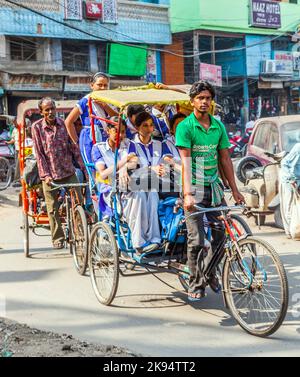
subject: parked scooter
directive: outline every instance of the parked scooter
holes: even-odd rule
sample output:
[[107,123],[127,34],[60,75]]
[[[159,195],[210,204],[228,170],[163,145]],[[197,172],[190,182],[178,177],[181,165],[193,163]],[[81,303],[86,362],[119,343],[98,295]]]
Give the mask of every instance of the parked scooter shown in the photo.
[[231,146],[230,144],[229,150],[231,157],[242,157],[246,155],[247,147],[248,142],[251,134],[251,132],[245,132],[242,136],[241,131],[237,131],[234,135],[231,131],[228,135]]
[[279,172],[281,160],[286,156],[287,152],[283,151],[282,153],[276,154],[265,152],[267,156],[272,158],[275,162],[246,172],[246,177],[247,179],[245,185],[241,190],[245,198],[246,206],[245,215],[249,217],[254,216],[256,225],[264,225],[266,217],[266,215],[273,214],[276,226],[283,229],[283,226],[280,209],[279,184]]

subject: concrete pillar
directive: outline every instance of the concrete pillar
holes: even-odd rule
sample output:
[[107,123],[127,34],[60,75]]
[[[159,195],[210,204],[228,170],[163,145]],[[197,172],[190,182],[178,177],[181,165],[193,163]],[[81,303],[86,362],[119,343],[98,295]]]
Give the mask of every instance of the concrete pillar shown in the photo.
[[94,43],[90,43],[89,46],[90,64],[90,70],[95,73],[99,71],[98,61],[97,56],[97,49],[95,44]]
[[62,49],[61,40],[57,39],[52,39],[52,53],[53,65],[53,69],[56,71],[61,71],[63,70],[62,57]]
[[193,34],[193,45],[194,63],[194,82],[199,81],[200,77],[200,66],[199,47],[199,35],[197,31],[194,31]]
[[243,86],[243,90],[244,102],[242,118],[242,125],[244,125],[248,122],[249,118],[249,91],[247,75],[244,79]]

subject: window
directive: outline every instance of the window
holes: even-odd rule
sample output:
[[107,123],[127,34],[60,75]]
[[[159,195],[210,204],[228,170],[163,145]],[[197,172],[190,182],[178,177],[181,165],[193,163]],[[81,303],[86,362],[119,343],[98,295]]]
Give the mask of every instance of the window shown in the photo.
[[259,125],[254,137],[253,144],[254,146],[264,150],[266,149],[266,145],[268,140],[269,140],[270,130],[273,124],[264,122]]
[[293,147],[295,144],[300,142],[300,123],[296,122],[285,123],[281,128],[282,142],[282,150],[289,152],[290,152]]
[[85,42],[71,41],[62,41],[62,50],[63,70],[70,71],[90,71],[89,44]]
[[36,61],[37,59],[37,43],[35,40],[27,38],[10,38],[10,48],[11,60],[20,61]]
[[272,50],[275,51],[289,51],[290,48],[288,48],[293,46],[294,45],[290,42],[290,38],[286,37],[280,37],[272,41]]
[[[199,52],[202,53],[213,50],[212,41],[212,37],[210,36],[200,35],[199,40]],[[213,64],[213,57],[212,53],[208,53],[206,54],[200,55],[200,61],[203,63],[209,64]]]
[[64,5],[65,19],[70,20],[82,20],[82,4],[81,0],[64,0]]
[[270,132],[269,137],[267,140],[266,146],[265,150],[271,153],[276,153],[278,152],[279,138],[279,134],[277,126],[275,124],[271,124],[271,126],[269,129]]

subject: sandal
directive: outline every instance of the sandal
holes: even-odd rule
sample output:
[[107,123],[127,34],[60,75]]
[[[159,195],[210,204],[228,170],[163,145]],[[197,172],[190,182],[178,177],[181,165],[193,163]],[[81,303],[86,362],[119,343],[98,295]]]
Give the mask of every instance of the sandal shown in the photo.
[[196,302],[200,301],[206,296],[205,293],[204,289],[198,289],[200,290],[196,290],[193,292],[189,292],[188,295],[188,300],[192,302]]
[[64,241],[59,241],[54,243],[53,244],[53,248],[56,249],[63,249],[64,247]]

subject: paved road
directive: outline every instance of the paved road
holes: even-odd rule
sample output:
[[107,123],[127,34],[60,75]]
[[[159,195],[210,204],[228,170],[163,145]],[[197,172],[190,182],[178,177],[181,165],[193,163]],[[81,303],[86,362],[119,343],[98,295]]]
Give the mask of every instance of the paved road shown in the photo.
[[104,344],[112,344],[126,347],[136,352],[153,356],[299,356],[300,352],[300,242],[286,240],[280,230],[265,225],[261,232],[252,223],[254,232],[258,233],[278,250],[285,264],[290,284],[290,306],[288,315],[284,324],[278,332],[269,339],[260,339],[246,334],[235,322],[224,308],[221,297],[208,290],[208,296],[201,304],[187,305],[186,297],[175,277],[164,274],[158,275],[175,288],[170,288],[151,276],[121,278],[117,297],[111,307],[101,306],[96,300],[88,277],[80,277],[75,271],[71,258],[66,251],[56,252],[52,250],[48,237],[31,236],[32,258],[24,259],[22,247],[22,232],[19,228],[21,217],[19,209],[0,202],[0,261],[0,296],[6,301],[6,317],[41,329],[71,334],[81,339]]

